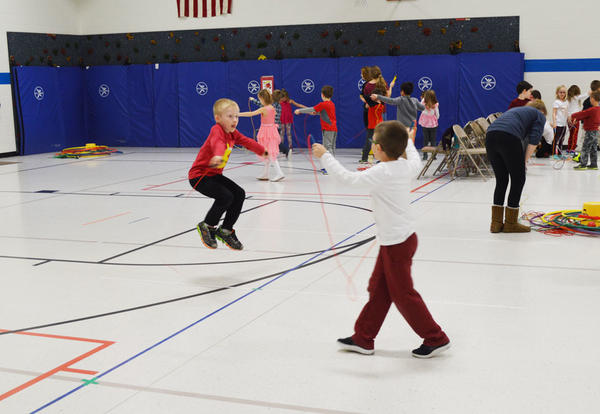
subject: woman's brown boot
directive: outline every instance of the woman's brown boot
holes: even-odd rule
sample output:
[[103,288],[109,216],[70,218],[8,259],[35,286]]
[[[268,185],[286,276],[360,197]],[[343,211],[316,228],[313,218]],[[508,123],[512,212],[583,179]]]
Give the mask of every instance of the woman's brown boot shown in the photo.
[[504,206],[492,205],[492,217],[490,229],[490,233],[498,233],[502,231],[503,227]]
[[518,223],[518,217],[519,209],[517,208],[506,207],[505,212],[505,221],[502,232],[507,233],[519,233],[530,232],[530,227]]

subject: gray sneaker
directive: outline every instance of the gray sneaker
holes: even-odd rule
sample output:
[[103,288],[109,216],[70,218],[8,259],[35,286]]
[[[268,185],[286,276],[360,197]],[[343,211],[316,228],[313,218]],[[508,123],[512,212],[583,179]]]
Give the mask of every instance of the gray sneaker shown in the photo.
[[207,248],[214,249],[218,248],[217,242],[215,238],[216,232],[216,228],[208,225],[204,222],[202,222],[197,225],[197,230],[201,237],[203,243]]
[[243,245],[237,238],[234,230],[227,230],[221,227],[219,227],[216,231],[215,237],[228,246],[231,250],[243,250]]

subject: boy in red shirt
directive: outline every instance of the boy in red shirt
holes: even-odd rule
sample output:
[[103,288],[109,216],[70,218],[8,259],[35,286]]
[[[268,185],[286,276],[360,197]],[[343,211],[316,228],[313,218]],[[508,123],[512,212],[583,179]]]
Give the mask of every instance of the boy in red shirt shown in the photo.
[[328,151],[333,154],[335,153],[337,133],[337,127],[335,110],[335,106],[331,99],[333,95],[333,87],[328,85],[322,86],[321,95],[322,101],[313,107],[308,107],[295,110],[295,114],[306,113],[314,115],[319,114],[321,119],[320,118],[323,140],[323,144]]
[[[238,124],[239,108],[236,102],[228,99],[218,99],[213,106],[213,112],[216,123],[211,129],[208,137],[200,149],[196,158],[188,174],[190,184],[195,190],[208,197],[215,199],[204,220],[196,226],[206,247],[213,249],[217,248],[217,238],[234,250],[242,250],[243,246],[236,236],[233,226],[239,217],[245,197],[245,191],[229,178],[223,176],[222,172],[227,163],[230,154],[234,145],[241,145],[261,156],[268,156],[264,147],[236,130]],[[224,212],[225,216],[222,226],[216,228]]]
[[[572,114],[569,121],[572,123],[583,120],[583,127],[585,131],[584,142],[582,148],[580,159],[580,164],[574,167],[575,170],[584,170],[588,169],[593,170],[598,170],[597,155],[597,147],[600,124],[600,106],[598,106],[600,101],[600,91],[595,91],[590,94],[590,102],[592,106],[588,109]],[[588,155],[590,159],[590,166],[587,165]]]

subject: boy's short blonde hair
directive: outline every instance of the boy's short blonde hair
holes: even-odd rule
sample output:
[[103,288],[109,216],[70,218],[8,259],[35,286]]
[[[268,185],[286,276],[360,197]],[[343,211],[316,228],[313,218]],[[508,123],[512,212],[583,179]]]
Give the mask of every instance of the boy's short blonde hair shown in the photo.
[[234,101],[230,99],[225,98],[221,98],[216,101],[213,106],[213,113],[216,117],[216,115],[221,115],[227,108],[232,107],[236,107],[239,111],[239,107],[238,104]]
[[536,99],[532,101],[531,101],[526,105],[529,106],[530,106],[538,110],[547,116],[547,111],[545,103],[540,99]]

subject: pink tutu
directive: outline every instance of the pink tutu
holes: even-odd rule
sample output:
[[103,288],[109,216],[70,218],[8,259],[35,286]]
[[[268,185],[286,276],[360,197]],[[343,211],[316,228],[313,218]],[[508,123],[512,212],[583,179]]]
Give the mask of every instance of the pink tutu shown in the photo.
[[276,124],[266,124],[262,123],[257,134],[257,139],[259,144],[263,145],[268,152],[270,160],[276,160],[279,153],[279,145],[281,141],[281,138]]

